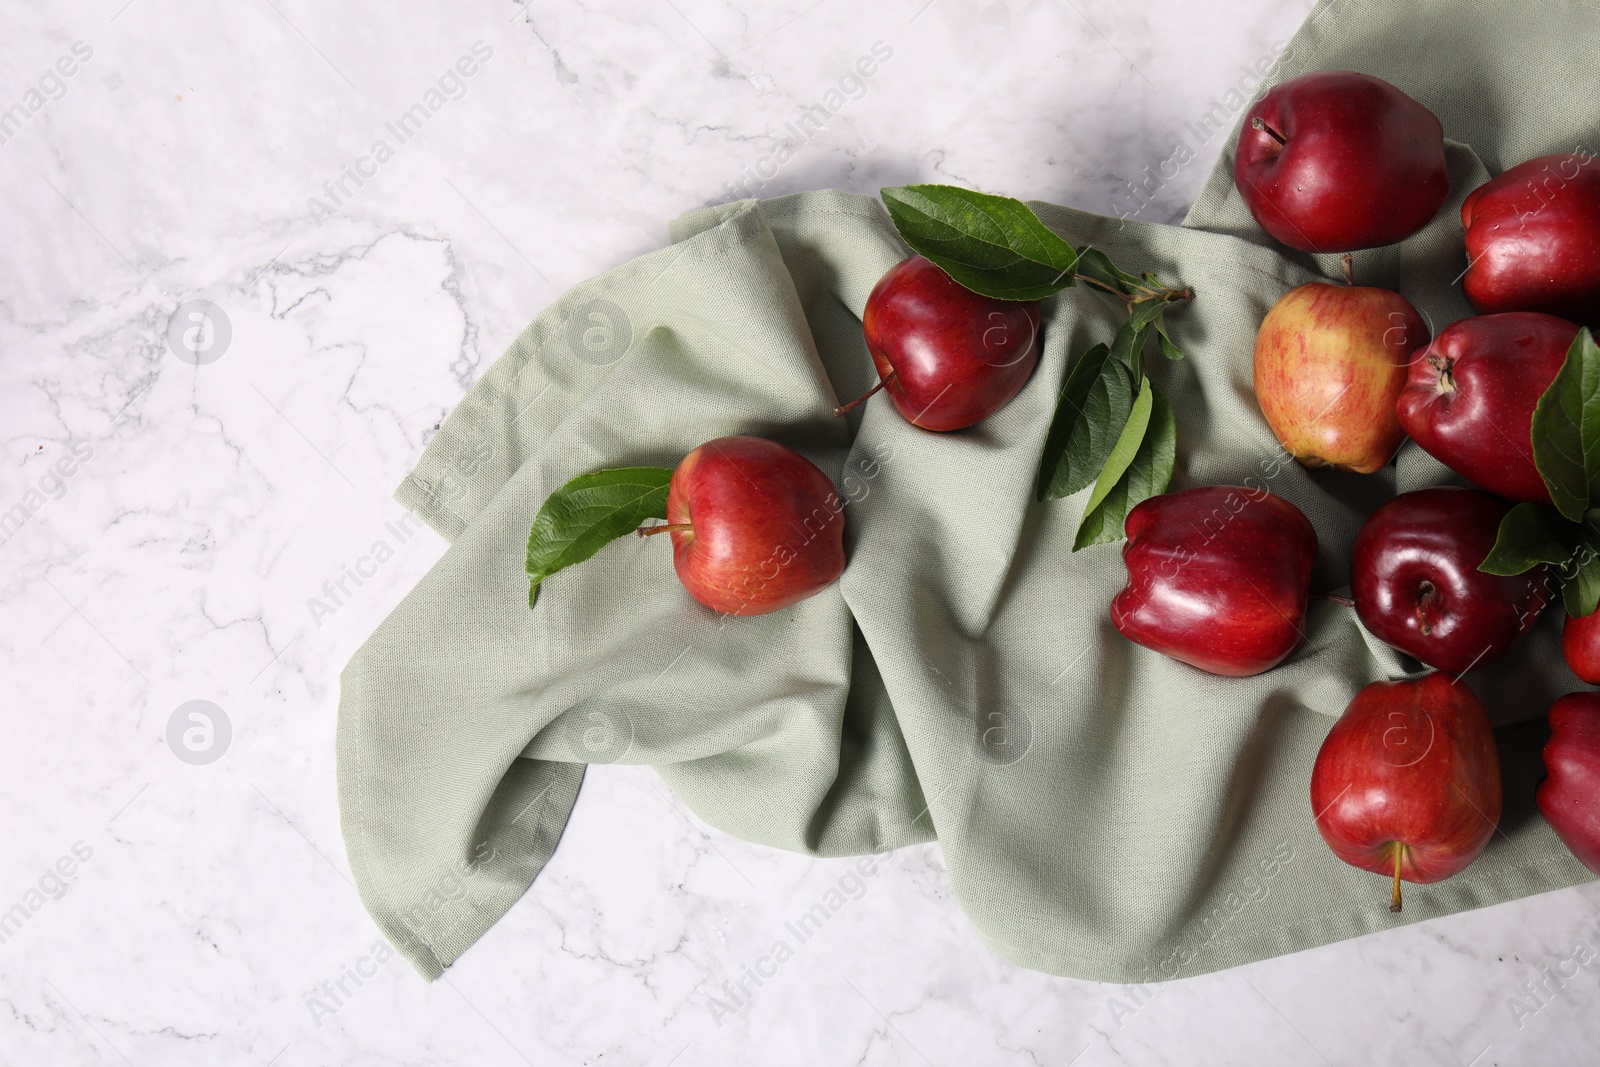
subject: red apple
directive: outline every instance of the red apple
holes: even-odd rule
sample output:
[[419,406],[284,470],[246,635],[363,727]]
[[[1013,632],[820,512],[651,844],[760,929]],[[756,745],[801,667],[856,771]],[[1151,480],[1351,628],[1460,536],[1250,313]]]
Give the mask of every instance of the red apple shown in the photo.
[[1594,685],[1600,685],[1600,610],[1580,618],[1567,617],[1564,622],[1562,641],[1563,656],[1572,672],[1584,682]]
[[1248,109],[1236,148],[1234,182],[1256,219],[1277,241],[1306,252],[1342,252],[1395,243],[1417,231],[1435,215],[1450,191],[1441,123],[1428,109],[1391,84],[1368,75],[1344,71],[1324,71],[1304,75],[1276,85]]
[[1424,450],[1481,487],[1511,500],[1550,503],[1550,494],[1534,462],[1531,427],[1535,405],[1561,369],[1578,326],[1545,314],[1521,312],[1466,318],[1446,327],[1411,365],[1407,383],[1396,405],[1401,426]]
[[1485,709],[1473,693],[1444,674],[1434,673],[1417,680],[1372,683],[1361,690],[1327,734],[1314,763],[1309,794],[1317,828],[1333,852],[1347,864],[1394,878],[1390,911],[1401,911],[1401,880],[1424,884],[1440,881],[1464,870],[1482,851],[1494,833],[1501,811],[1502,791],[1497,750]]
[[1476,490],[1444,486],[1399,495],[1376,509],[1357,534],[1352,557],[1352,593],[1358,618],[1373,635],[1434,668],[1457,674],[1489,664],[1521,640],[1551,598],[1553,586],[1545,564],[1511,578],[1478,571],[1496,541],[1499,525],[1511,505]]
[[685,588],[706,607],[731,615],[753,616],[779,610],[815,594],[835,580],[845,567],[842,503],[828,477],[805,457],[776,442],[753,436],[728,436],[709,441],[690,452],[676,467],[670,481],[666,507],[668,523],[640,532],[671,531],[676,572]]
[[1318,539],[1312,525],[1294,504],[1258,489],[1221,485],[1170,493],[1145,500],[1128,514],[1123,558],[1129,582],[1113,599],[1110,610],[1114,625],[1129,640],[1216,675],[1239,676],[1255,675],[1281,662],[1301,642]]
[[1544,156],[1517,165],[1470,193],[1461,208],[1469,266],[1463,278],[1463,290],[1478,312],[1534,311],[1548,313],[1600,330],[1600,165],[1593,154],[1582,152]]
[[1394,406],[1406,379],[1411,353],[1428,343],[1428,328],[1409,302],[1397,293],[1379,288],[1313,283],[1290,290],[1270,309],[1258,332],[1254,354],[1254,386],[1264,416],[1283,447],[1308,467],[1327,466],[1364,473],[1373,473],[1389,462],[1404,436]]
[[1577,859],[1593,872],[1600,874],[1600,694],[1584,692],[1569,694],[1557,700],[1548,714],[1552,734],[1543,751],[1547,777],[1536,790],[1536,805],[1554,830]]
[[[867,300],[863,321],[866,342],[880,376],[879,388],[886,390],[898,411],[911,423],[927,430],[948,431],[969,427],[999,410],[1024,386],[1038,361],[1038,303],[1002,300],[982,296],[963,287],[930,260],[915,255],[892,268],[877,284]],[[841,415],[867,398],[863,397],[835,411]]]

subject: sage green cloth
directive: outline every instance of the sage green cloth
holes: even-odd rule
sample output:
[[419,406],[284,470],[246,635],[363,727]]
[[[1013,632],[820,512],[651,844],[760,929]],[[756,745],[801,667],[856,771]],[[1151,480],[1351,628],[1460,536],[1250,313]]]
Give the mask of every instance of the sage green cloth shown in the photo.
[[[442,559],[362,647],[343,674],[338,743],[342,824],[361,898],[385,934],[429,979],[438,975],[525,893],[559,840],[588,761],[650,764],[702,819],[746,840],[821,855],[873,853],[938,837],[958,899],[983,939],[1020,965],[1094,980],[1149,981],[1199,973],[1586,880],[1532,805],[1548,703],[1577,684],[1561,663],[1554,612],[1516,653],[1472,678],[1499,729],[1507,799],[1500,833],[1467,872],[1438,885],[1409,888],[1403,915],[1389,914],[1384,879],[1340,864],[1315,834],[1308,796],[1310,765],[1329,724],[1364,683],[1417,669],[1362,631],[1347,607],[1315,601],[1304,645],[1282,666],[1249,680],[1213,677],[1129,643],[1113,630],[1106,607],[1124,577],[1117,544],[1070,552],[1086,493],[1040,506],[1029,488],[1069,355],[1110,337],[1117,321],[1102,297],[1078,288],[1044,304],[1042,361],[1028,386],[1004,410],[968,432],[940,435],[914,429],[879,396],[844,423],[829,412],[875,380],[858,319],[874,282],[905,254],[878,201],[829,191],[699,210],[673,224],[673,244],[576,288],[536,319],[450,416],[396,496],[452,542]],[[1323,0],[1268,81],[1326,67],[1365,70],[1393,81],[1441,115],[1451,139],[1452,199],[1429,228],[1398,248],[1357,256],[1364,282],[1398,284],[1439,328],[1468,312],[1452,282],[1463,263],[1457,208],[1471,187],[1522,158],[1594,142],[1597,88],[1588,51],[1600,10],[1585,2]],[[1252,338],[1265,311],[1289,288],[1337,268],[1274,246],[1239,202],[1225,155],[1183,228],[1124,222],[1037,203],[1045,222],[1072,241],[1102,247],[1122,266],[1193,286],[1197,299],[1168,318],[1186,362],[1154,364],[1180,422],[1176,488],[1215,483],[1262,485],[1301,506],[1319,531],[1318,589],[1342,587],[1361,517],[1394,492],[1450,478],[1410,444],[1390,470],[1371,477],[1309,472],[1286,459],[1260,416],[1251,387]],[[528,610],[524,541],[541,501],[573,475],[606,466],[671,465],[700,442],[733,432],[765,435],[800,449],[834,478],[845,504],[848,570],[830,589],[779,614],[727,620],[699,606],[678,584],[662,540],[627,538],[547,582],[536,610]]]

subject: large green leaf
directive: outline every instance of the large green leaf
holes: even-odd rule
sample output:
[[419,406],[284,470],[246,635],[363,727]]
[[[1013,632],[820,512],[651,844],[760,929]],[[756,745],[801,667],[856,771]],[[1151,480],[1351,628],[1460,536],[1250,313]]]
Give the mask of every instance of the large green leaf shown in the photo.
[[551,494],[537,513],[530,531],[526,568],[531,580],[530,607],[535,603],[541,582],[559,570],[592,557],[606,543],[634,531],[645,519],[666,517],[666,500],[672,472],[666,468],[612,468],[576,477]]
[[1151,381],[1144,386],[1151,399],[1151,410],[1147,429],[1132,462],[1100,503],[1085,514],[1076,535],[1074,552],[1090,545],[1120,540],[1123,536],[1127,515],[1139,502],[1166,491],[1174,472],[1176,452],[1176,424],[1172,408],[1158,386]]
[[880,193],[898,233],[914,251],[933,261],[960,284],[982,295],[1009,300],[1036,300],[1046,298],[1072,285],[1078,257],[1074,247],[1050,230],[1023,202],[945,185],[914,185],[885,188]]
[[1535,463],[1559,512],[1571,521],[1580,521],[1591,504],[1600,504],[1600,349],[1586,327],[1573,341],[1560,372],[1538,402],[1532,422],[1532,439]]
[[1154,391],[1148,378],[1142,378],[1139,392],[1124,426],[1096,481],[1094,489],[1085,507],[1085,514],[1094,511],[1120,481],[1124,473],[1133,462],[1144,440],[1151,421]]
[[1488,557],[1479,565],[1478,570],[1492,574],[1507,576],[1520,574],[1541,564],[1565,565],[1572,556],[1572,550],[1553,530],[1544,508],[1532,503],[1521,503],[1510,510],[1500,524],[1496,542]]
[[1109,358],[1109,349],[1104,344],[1095,346],[1081,358],[1063,388],[1047,438],[1037,486],[1040,499],[1068,497],[1094,482],[1107,461],[1130,415],[1134,400],[1135,379],[1130,369],[1118,359]]

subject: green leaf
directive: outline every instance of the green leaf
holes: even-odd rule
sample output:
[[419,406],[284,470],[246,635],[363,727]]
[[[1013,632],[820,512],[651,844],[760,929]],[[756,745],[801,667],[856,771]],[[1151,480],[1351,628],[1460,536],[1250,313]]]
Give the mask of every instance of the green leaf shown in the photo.
[[1120,326],[1111,346],[1111,354],[1113,358],[1122,362],[1132,370],[1138,371],[1139,357],[1144,348],[1151,328],[1147,325],[1139,325],[1133,318]]
[[1086,514],[1097,508],[1119,481],[1134,459],[1144,439],[1150,423],[1153,403],[1153,392],[1149,378],[1142,378],[1139,392],[1128,418],[1096,481],[1094,489],[1085,507]]
[[593,556],[603,545],[636,529],[645,519],[666,517],[666,498],[672,472],[666,468],[612,468],[576,477],[551,494],[537,513],[530,531],[526,568],[532,583],[529,599],[530,609],[537,601],[539,583],[558,571]]
[[1600,603],[1600,555],[1590,551],[1573,560],[1575,567],[1565,578],[1562,589],[1564,605],[1569,616],[1579,618],[1592,614]]
[[1043,449],[1035,485],[1036,498],[1041,501],[1052,497],[1049,491],[1066,450],[1068,440],[1081,415],[1084,399],[1099,374],[1108,354],[1108,346],[1103,343],[1094,346],[1079,358],[1063,385]]
[[1169,305],[1164,299],[1148,298],[1134,303],[1131,315],[1131,321],[1136,328],[1145,327],[1160,320]]
[[912,185],[882,189],[881,195],[896,229],[914,251],[933,261],[960,284],[982,295],[1008,300],[1034,300],[1046,298],[1072,285],[1078,257],[1073,246],[1050,230],[1022,201],[975,192],[948,185]]
[[1170,404],[1158,386],[1151,382],[1145,386],[1152,403],[1147,431],[1132,462],[1114,486],[1097,507],[1086,512],[1077,532],[1073,552],[1094,544],[1110,542],[1123,538],[1127,515],[1139,502],[1166,491],[1174,472],[1176,453],[1176,422]]
[[1495,545],[1488,556],[1476,569],[1486,573],[1507,576],[1520,574],[1541,564],[1564,565],[1571,557],[1572,551],[1552,530],[1543,508],[1533,503],[1522,503],[1509,510],[1500,524]]
[[1124,271],[1117,267],[1103,251],[1090,247],[1079,249],[1076,274],[1095,279],[1125,295],[1132,295],[1143,282],[1139,276]]
[[1155,324],[1158,342],[1163,355],[1170,360],[1177,361],[1184,358],[1184,354],[1170,338],[1166,331],[1164,319],[1158,319]]
[[1535,463],[1559,512],[1571,521],[1580,521],[1591,504],[1600,503],[1600,351],[1588,329],[1583,328],[1571,344],[1561,370],[1538,402],[1532,422],[1532,439]]
[[1056,499],[1074,494],[1093,482],[1108,459],[1132,411],[1135,380],[1127,365],[1110,357],[1105,345],[1097,345],[1082,357],[1062,391],[1047,441],[1040,472],[1039,499]]

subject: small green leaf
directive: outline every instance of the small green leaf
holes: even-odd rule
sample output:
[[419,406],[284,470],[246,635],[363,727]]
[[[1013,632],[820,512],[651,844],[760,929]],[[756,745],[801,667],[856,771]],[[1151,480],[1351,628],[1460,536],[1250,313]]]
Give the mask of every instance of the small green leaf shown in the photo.
[[1139,392],[1128,418],[1096,481],[1094,489],[1085,507],[1086,514],[1096,509],[1119,481],[1134,459],[1144,439],[1150,423],[1153,403],[1153,392],[1149,378],[1142,378]]
[[1572,551],[1552,530],[1543,508],[1533,503],[1522,503],[1509,510],[1500,524],[1496,542],[1488,557],[1479,565],[1478,570],[1487,573],[1506,576],[1521,574],[1541,564],[1563,565],[1572,557]]
[[558,571],[593,556],[603,545],[636,529],[645,519],[666,517],[666,501],[672,470],[659,468],[617,468],[577,476],[550,495],[537,514],[530,530],[526,568],[532,583],[529,599],[530,608],[536,603],[540,583]]
[[1093,544],[1112,542],[1123,538],[1127,515],[1139,502],[1167,491],[1175,468],[1176,450],[1176,422],[1171,406],[1158,386],[1151,382],[1146,387],[1152,402],[1148,428],[1133,461],[1101,503],[1085,515],[1077,532],[1073,552]]
[[1184,359],[1184,354],[1169,337],[1166,330],[1164,319],[1157,319],[1155,326],[1159,346],[1163,355],[1170,360],[1176,361]]
[[1592,614],[1600,603],[1600,555],[1590,551],[1573,560],[1574,567],[1565,577],[1562,589],[1564,605],[1569,616],[1578,619]]
[[1137,292],[1137,287],[1143,283],[1141,277],[1119,269],[1103,251],[1090,247],[1079,249],[1078,262],[1076,272],[1080,275],[1097,280],[1124,295],[1131,295]]
[[1169,304],[1161,299],[1149,298],[1137,302],[1132,306],[1131,321],[1136,328],[1142,328],[1159,321]]
[[1147,325],[1141,325],[1131,319],[1120,326],[1111,346],[1111,354],[1113,358],[1122,362],[1132,370],[1139,368],[1139,357],[1143,350],[1151,328]]
[[1036,300],[1046,298],[1072,285],[1078,258],[1075,248],[1048,228],[1028,206],[1015,199],[984,194],[949,185],[914,185],[882,189],[881,195],[896,230],[914,251],[933,261],[960,284],[982,295],[1008,300]]
[[1580,521],[1590,505],[1600,503],[1600,351],[1588,329],[1583,328],[1571,344],[1560,372],[1538,402],[1532,422],[1532,440],[1535,463],[1559,512],[1571,521]]
[[[1047,440],[1047,452],[1056,451],[1055,463],[1041,469],[1042,499],[1057,499],[1074,494],[1094,482],[1113,449],[1132,410],[1135,381],[1128,366],[1108,356],[1104,345],[1098,345],[1083,357],[1062,392]],[[1084,367],[1096,356],[1097,366]],[[1059,451],[1048,442],[1055,439]]]

